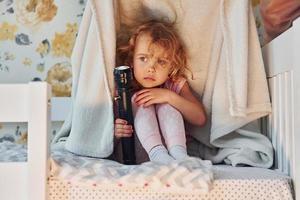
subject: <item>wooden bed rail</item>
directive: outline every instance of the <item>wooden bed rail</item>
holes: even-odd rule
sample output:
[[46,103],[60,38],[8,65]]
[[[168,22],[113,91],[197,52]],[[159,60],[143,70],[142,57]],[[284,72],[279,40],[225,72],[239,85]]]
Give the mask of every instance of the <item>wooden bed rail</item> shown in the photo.
[[0,122],[28,122],[28,158],[27,162],[14,162],[6,163],[0,162],[0,177],[1,199],[10,200],[47,200],[47,181],[49,166],[49,157],[50,115],[50,96],[51,98],[50,86],[44,82],[31,82],[28,84],[0,84],[0,90],[1,94],[0,103]]
[[296,198],[296,199],[300,199],[300,136],[299,132],[300,128],[300,18],[294,21],[293,26],[288,30],[265,46],[263,47],[262,51],[268,79],[272,103],[272,113],[269,117],[266,125],[267,129],[267,134],[272,141],[275,151],[275,164],[274,168],[293,177],[293,182]]

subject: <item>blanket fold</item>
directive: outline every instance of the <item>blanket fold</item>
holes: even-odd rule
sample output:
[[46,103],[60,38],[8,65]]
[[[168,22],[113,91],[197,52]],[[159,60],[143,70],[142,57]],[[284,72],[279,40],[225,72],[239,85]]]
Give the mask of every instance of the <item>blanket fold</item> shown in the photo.
[[[112,76],[115,63],[115,51],[116,37],[114,21],[114,1],[104,1],[100,3],[99,1],[88,1],[86,7],[76,42],[71,59],[73,76],[72,87],[72,104],[71,111],[66,119],[62,128],[54,139],[54,143],[60,141],[66,141],[66,149],[74,153],[81,155],[85,155],[95,157],[107,157],[113,152],[113,133],[114,121],[112,96],[113,80]],[[99,17],[100,13],[107,18]]]
[[270,113],[271,107],[266,77],[251,6],[249,0],[193,0],[185,1],[153,0],[132,0],[102,1],[90,0],[87,4],[72,58],[73,71],[72,110],[62,129],[55,138],[54,142],[62,141],[62,136],[66,137],[66,149],[77,154],[98,157],[108,156],[112,152],[113,140],[113,120],[112,97],[114,87],[112,74],[114,65],[116,42],[116,32],[126,32],[124,28],[133,26],[138,22],[154,18],[160,20],[176,21],[175,25],[187,49],[189,57],[188,64],[190,71],[187,75],[189,84],[198,98],[202,100],[210,120],[204,128],[187,125],[187,130],[198,142],[199,148],[194,148],[193,155],[199,155],[199,150],[205,159],[210,159],[215,163],[224,162],[234,165],[243,164],[262,167],[271,167],[273,160],[273,152],[271,143],[266,137],[257,131],[249,130],[244,127],[250,122]]

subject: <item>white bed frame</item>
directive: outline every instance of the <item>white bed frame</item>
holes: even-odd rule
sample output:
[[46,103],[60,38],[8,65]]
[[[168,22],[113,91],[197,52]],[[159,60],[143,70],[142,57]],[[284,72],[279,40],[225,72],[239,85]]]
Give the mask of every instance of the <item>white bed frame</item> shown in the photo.
[[[6,163],[0,163],[0,199],[7,200],[47,200],[47,180],[49,169],[49,149],[50,121],[63,121],[65,118],[70,106],[70,98],[52,98],[50,103],[50,88],[46,83],[40,82],[32,82],[28,84],[0,84],[0,122],[28,122],[28,162]],[[300,129],[300,18],[294,22],[293,27],[274,40],[263,48],[263,55],[270,87],[273,109],[272,115],[265,119],[262,124],[262,128],[266,134],[272,141],[275,151],[275,159],[274,170],[282,172],[292,177],[295,191],[296,199],[300,200],[300,134],[295,133]]]
[[298,133],[300,129],[300,18],[299,18],[293,22],[293,26],[278,37],[262,48],[262,51],[268,79],[272,103],[272,113],[263,124],[267,135],[271,140],[275,150],[275,158],[274,169],[282,172],[292,177],[296,198],[296,199],[300,200],[300,134]]
[[47,183],[49,170],[50,146],[49,146],[51,127],[50,121],[63,121],[66,117],[70,108],[70,98],[66,97],[60,98],[51,98],[51,88],[46,82],[31,82],[28,84],[0,84],[1,97],[0,98],[0,122],[28,122],[28,158],[27,162],[0,162],[0,200],[47,200]]
[[28,122],[28,162],[10,162],[8,163],[0,162],[0,199],[7,200],[46,200],[47,196],[47,180],[49,168],[49,142],[48,138],[50,131],[50,88],[46,83],[33,82],[28,84],[0,84],[1,97],[0,98],[0,122]]

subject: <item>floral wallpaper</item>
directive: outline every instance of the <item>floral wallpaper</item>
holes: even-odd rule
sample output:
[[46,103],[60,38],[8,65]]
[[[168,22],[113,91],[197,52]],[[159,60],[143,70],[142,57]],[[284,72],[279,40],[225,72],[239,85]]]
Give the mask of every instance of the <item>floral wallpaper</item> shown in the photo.
[[[84,9],[87,0],[0,0],[0,83],[26,83],[34,79],[44,80],[51,84],[53,96],[70,96],[71,90],[71,77],[72,79],[70,58]],[[0,141],[7,140],[19,143],[26,144],[27,140],[27,125],[24,123],[2,123],[0,126]],[[258,31],[261,41],[262,37],[263,29],[259,12],[259,0],[252,0]],[[52,124],[52,135],[56,134],[62,123],[56,122]]]
[[[0,0],[0,83],[26,83],[32,80],[44,80],[51,84],[53,96],[70,96],[71,90],[71,69],[70,58],[84,9],[87,0]],[[27,140],[27,123],[0,123],[0,142],[7,140],[18,143],[26,144]],[[52,136],[56,133],[63,122],[56,122],[52,124]]]
[[35,78],[48,81],[54,87],[53,92],[53,96],[70,96],[71,88],[71,71],[70,58],[78,30],[78,27],[83,13],[86,0],[66,0],[62,1],[46,0],[0,0],[0,43],[1,47],[0,52],[0,83],[25,83]]

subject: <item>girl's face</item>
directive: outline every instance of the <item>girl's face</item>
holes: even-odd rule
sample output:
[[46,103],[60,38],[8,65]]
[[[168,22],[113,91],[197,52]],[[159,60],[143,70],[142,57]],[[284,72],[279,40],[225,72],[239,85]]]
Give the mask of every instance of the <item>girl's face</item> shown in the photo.
[[156,87],[163,84],[169,77],[171,70],[170,62],[167,56],[165,49],[159,46],[152,43],[152,38],[147,34],[142,34],[137,37],[136,44],[133,57],[133,63],[134,75],[137,82],[145,88],[151,88]]

